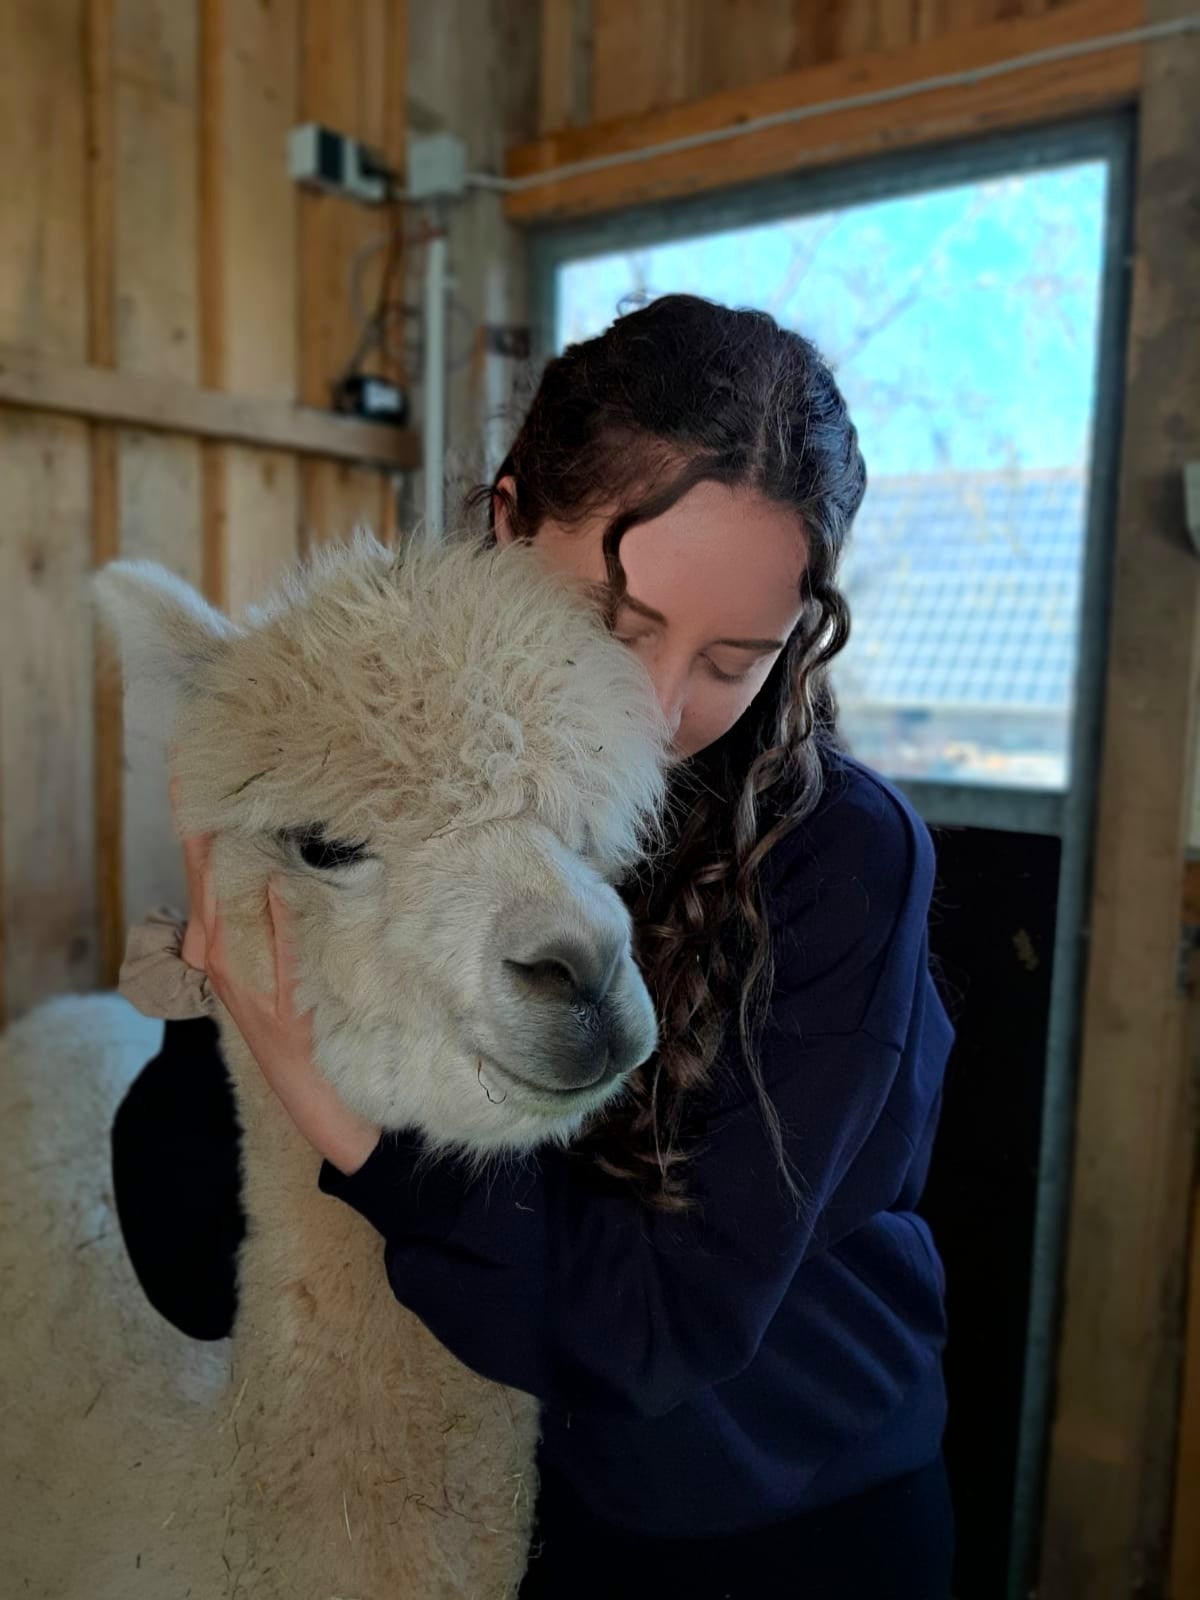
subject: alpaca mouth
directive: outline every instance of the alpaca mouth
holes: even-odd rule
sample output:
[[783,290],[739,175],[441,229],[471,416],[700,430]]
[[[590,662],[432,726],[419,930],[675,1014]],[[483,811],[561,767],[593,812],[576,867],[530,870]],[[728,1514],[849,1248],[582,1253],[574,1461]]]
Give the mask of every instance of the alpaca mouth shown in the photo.
[[516,1087],[525,1103],[527,1096],[533,1096],[537,1100],[550,1101],[555,1111],[596,1098],[597,1092],[611,1087],[612,1080],[606,1077],[587,1085],[571,1087],[556,1087],[527,1078],[506,1068],[492,1056],[477,1051],[477,1077],[492,1103],[500,1104],[506,1096],[508,1086]]

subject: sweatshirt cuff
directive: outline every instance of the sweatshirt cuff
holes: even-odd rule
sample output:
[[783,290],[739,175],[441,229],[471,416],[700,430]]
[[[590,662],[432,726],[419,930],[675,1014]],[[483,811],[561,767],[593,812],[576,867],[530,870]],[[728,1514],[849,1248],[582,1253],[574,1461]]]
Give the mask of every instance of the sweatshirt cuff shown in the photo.
[[460,1217],[470,1176],[452,1156],[433,1156],[417,1134],[384,1132],[370,1156],[356,1172],[347,1176],[327,1160],[322,1163],[318,1181],[320,1191],[340,1199],[362,1215],[390,1244],[445,1239],[453,1230]]

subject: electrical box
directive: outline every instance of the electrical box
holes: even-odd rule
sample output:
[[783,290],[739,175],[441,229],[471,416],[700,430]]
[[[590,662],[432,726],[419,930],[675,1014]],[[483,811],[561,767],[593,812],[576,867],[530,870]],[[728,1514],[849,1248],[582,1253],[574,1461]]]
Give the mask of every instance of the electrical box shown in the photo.
[[432,134],[409,134],[406,153],[406,195],[413,200],[458,196],[466,192],[467,154],[464,142],[452,134],[441,132]]
[[369,204],[382,204],[388,197],[388,174],[381,162],[359,141],[317,124],[309,123],[291,129],[288,142],[289,174],[293,180],[310,187],[348,196]]
[[334,389],[334,405],[336,410],[376,422],[404,425],[408,416],[408,398],[404,389],[390,380],[373,375],[356,373],[341,379]]

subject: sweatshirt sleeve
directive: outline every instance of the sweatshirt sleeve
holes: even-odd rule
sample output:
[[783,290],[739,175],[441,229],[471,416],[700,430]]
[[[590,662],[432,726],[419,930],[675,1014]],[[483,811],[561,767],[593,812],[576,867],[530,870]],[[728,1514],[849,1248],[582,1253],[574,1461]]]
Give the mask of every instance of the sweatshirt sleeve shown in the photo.
[[759,1059],[802,1197],[799,1203],[782,1182],[758,1101],[734,1046],[718,1065],[725,1094],[716,1096],[687,1172],[696,1207],[682,1216],[650,1211],[569,1152],[553,1151],[473,1177],[456,1161],[430,1162],[417,1137],[385,1135],[362,1169],[348,1177],[325,1164],[320,1188],[356,1208],[382,1235],[391,1289],[455,1355],[484,1376],[570,1406],[656,1416],[746,1368],[802,1262],[895,1201],[911,1156],[911,1139],[888,1110],[925,961],[925,927],[932,874],[930,845],[924,831],[891,792],[863,777],[785,842],[766,885],[776,953],[776,989]]

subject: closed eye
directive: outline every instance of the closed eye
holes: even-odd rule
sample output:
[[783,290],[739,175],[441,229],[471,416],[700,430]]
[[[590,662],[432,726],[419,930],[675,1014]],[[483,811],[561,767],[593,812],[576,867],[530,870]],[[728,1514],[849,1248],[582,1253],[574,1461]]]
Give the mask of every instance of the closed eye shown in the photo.
[[735,683],[742,682],[750,676],[750,667],[740,673],[733,674],[725,672],[720,668],[709,657],[704,657],[705,664],[711,675],[719,681],[726,683]]
[[327,872],[352,865],[367,858],[367,841],[351,841],[327,835],[321,823],[314,823],[284,830],[281,837],[298,855],[305,865],[317,871]]

